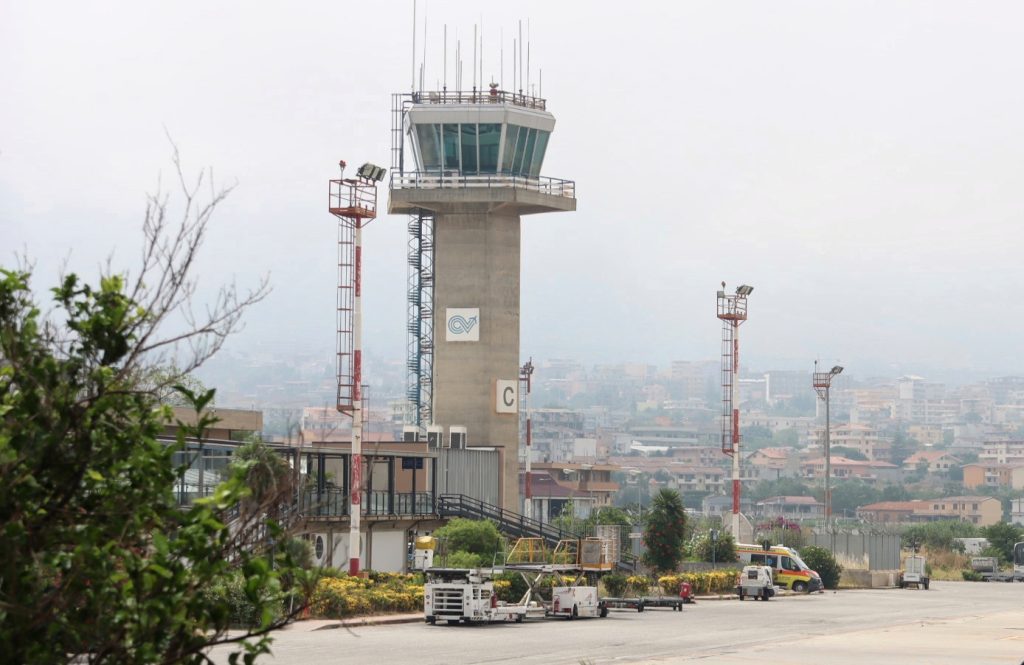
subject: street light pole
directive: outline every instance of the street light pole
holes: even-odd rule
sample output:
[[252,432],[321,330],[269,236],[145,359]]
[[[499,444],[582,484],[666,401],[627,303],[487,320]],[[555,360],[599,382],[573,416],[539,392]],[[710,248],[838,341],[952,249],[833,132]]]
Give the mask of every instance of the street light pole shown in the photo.
[[832,379],[843,371],[843,367],[837,365],[827,372],[818,372],[818,362],[815,360],[815,371],[813,375],[813,384],[819,398],[823,400],[825,405],[824,455],[825,461],[824,492],[825,514],[825,527],[829,535],[830,551],[834,553],[835,547],[835,532],[832,517],[831,484],[831,467],[830,428],[830,389]]

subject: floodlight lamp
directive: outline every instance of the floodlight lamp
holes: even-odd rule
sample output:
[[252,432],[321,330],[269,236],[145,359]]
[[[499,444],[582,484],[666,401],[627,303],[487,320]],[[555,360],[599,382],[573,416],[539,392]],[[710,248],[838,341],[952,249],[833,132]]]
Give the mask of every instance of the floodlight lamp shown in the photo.
[[377,182],[382,181],[387,170],[383,168],[370,163],[365,163],[358,169],[357,174],[360,177]]
[[830,374],[833,376],[839,375],[843,371],[844,367],[836,365],[830,370]]
[[753,290],[753,287],[748,285],[742,285],[736,288],[736,295],[743,296],[747,296],[751,294]]
[[562,471],[565,475],[569,476],[576,472],[573,471],[575,470],[563,468]]

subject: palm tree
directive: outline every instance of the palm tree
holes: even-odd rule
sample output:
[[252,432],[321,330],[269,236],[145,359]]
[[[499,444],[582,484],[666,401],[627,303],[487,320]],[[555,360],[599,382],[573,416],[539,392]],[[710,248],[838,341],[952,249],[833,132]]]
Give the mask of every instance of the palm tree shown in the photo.
[[674,572],[683,557],[682,550],[685,527],[685,509],[678,490],[663,488],[653,498],[650,511],[647,516],[644,543],[646,547],[643,561],[657,572]]

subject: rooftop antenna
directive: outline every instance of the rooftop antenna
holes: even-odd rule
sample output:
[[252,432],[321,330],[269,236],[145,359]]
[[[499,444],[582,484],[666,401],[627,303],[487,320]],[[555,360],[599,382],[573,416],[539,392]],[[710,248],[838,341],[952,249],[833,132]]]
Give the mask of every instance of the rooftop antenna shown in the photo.
[[514,36],[513,38],[513,50],[512,63],[513,67],[512,84],[511,88],[514,93],[517,86],[517,42]]
[[477,53],[478,39],[477,26],[474,24],[473,58],[473,71],[472,84],[473,92],[475,93],[477,89]]
[[443,50],[443,86],[442,90],[446,92],[447,86],[447,26],[445,23],[444,28],[444,35],[443,39],[444,43]]
[[527,85],[527,90],[531,90],[530,81],[530,73],[531,68],[530,63],[530,49],[531,45],[530,32],[530,21],[528,18],[527,31],[527,65],[526,69]]
[[479,90],[483,91],[483,80],[484,62],[483,39],[483,30],[484,28],[482,16],[481,15],[480,24],[480,32],[479,43],[480,47],[479,56]]
[[504,63],[503,54],[504,50],[503,33],[503,28],[500,28],[500,34],[499,38],[500,46],[499,48],[500,52],[500,78],[499,83],[504,86]]
[[523,51],[522,46],[523,42],[522,35],[522,22],[520,18],[519,23],[519,48],[518,53],[519,63],[518,61],[519,69],[518,90],[521,96],[523,88],[522,82],[523,76],[523,69],[522,64]]
[[416,17],[416,0],[413,0],[412,34],[412,47],[411,70],[412,77],[411,82],[411,91],[415,93],[416,87],[417,72],[416,59],[416,30],[417,26]]
[[543,70],[541,67],[539,70],[539,88],[538,97],[543,98]]
[[427,15],[425,9],[423,19],[424,19],[423,58],[421,66],[421,75],[420,88],[422,91],[425,86],[425,66],[427,55]]

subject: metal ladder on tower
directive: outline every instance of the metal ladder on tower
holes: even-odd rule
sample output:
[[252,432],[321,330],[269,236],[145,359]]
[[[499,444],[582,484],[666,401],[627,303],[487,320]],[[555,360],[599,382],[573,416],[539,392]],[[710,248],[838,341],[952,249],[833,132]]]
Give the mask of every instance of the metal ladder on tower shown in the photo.
[[721,449],[724,454],[731,455],[735,452],[733,433],[735,410],[733,402],[733,382],[735,378],[735,327],[731,321],[723,320],[722,325],[721,368],[722,398],[721,437]]

